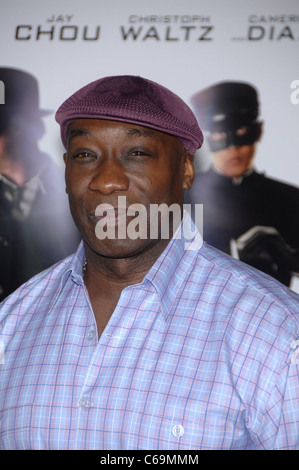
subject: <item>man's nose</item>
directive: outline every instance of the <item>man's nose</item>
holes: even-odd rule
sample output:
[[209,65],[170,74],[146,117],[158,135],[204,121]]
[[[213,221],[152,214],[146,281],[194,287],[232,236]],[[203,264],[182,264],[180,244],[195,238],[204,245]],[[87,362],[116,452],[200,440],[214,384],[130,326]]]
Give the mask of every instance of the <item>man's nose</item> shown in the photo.
[[102,161],[97,170],[89,184],[89,189],[100,192],[107,195],[115,191],[124,191],[128,189],[129,185],[129,180],[124,168],[120,163],[109,159]]
[[226,150],[229,154],[230,157],[238,156],[239,152],[239,146],[233,143],[231,143],[226,149]]

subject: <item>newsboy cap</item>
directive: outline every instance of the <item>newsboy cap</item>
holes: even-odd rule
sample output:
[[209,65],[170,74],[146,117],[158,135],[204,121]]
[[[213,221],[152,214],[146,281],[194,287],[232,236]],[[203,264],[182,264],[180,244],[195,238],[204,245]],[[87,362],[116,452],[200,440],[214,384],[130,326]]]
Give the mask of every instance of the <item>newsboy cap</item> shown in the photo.
[[125,122],[147,127],[172,135],[181,141],[188,152],[192,154],[203,144],[203,135],[193,112],[181,98],[166,88],[152,81],[138,76],[123,75],[105,77],[88,84],[69,97],[59,108],[56,113],[56,120],[60,125],[62,142],[66,147],[68,126],[73,120],[82,118],[101,119]]

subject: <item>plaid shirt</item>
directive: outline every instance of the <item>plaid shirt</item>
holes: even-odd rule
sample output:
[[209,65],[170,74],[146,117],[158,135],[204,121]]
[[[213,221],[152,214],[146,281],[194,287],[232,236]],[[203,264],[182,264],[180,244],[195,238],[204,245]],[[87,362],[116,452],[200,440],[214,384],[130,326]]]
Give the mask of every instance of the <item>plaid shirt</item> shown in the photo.
[[298,374],[299,352],[298,318],[299,296],[270,278],[204,244],[200,248],[187,250],[183,240],[173,239],[140,284],[125,288],[105,330],[98,341],[95,320],[82,276],[82,267],[85,255],[82,243],[75,254],[33,278],[3,302],[0,309],[2,356],[0,367],[0,449],[218,449],[299,449],[299,399]]

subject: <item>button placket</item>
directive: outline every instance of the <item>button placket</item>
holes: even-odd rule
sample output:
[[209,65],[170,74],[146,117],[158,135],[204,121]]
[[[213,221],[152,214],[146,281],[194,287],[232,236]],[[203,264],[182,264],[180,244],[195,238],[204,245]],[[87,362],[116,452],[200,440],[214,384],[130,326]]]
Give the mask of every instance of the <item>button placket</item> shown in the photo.
[[91,328],[88,333],[87,336],[88,341],[90,341],[90,342],[94,340],[96,335],[96,332],[94,328]]

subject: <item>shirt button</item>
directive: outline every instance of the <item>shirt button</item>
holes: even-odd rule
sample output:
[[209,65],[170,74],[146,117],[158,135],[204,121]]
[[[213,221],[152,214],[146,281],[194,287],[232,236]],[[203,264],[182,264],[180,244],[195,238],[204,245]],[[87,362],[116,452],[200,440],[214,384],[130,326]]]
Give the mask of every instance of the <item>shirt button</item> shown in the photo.
[[176,437],[178,438],[182,437],[184,433],[184,429],[182,425],[175,425],[172,430],[172,434]]
[[88,408],[93,406],[93,403],[86,398],[87,397],[84,397],[80,398],[78,402],[78,406],[81,408]]
[[95,330],[90,330],[88,333],[87,338],[90,342],[91,341],[95,338]]

